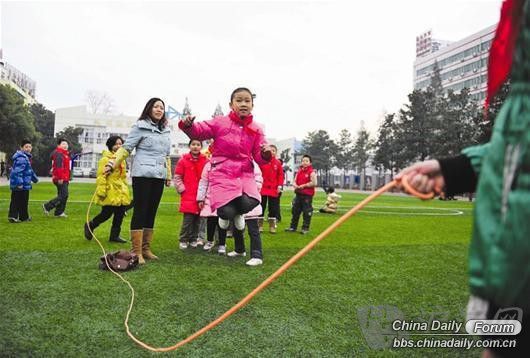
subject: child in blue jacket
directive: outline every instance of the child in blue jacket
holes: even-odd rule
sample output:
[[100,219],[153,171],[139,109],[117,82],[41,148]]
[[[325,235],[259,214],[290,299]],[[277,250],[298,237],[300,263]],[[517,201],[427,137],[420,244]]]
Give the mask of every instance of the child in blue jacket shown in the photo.
[[37,183],[38,179],[31,166],[31,157],[32,146],[30,140],[23,140],[21,143],[21,148],[12,156],[12,169],[10,175],[10,179],[11,199],[8,217],[9,222],[14,223],[29,221],[31,221],[28,211],[29,192],[32,188],[32,182]]

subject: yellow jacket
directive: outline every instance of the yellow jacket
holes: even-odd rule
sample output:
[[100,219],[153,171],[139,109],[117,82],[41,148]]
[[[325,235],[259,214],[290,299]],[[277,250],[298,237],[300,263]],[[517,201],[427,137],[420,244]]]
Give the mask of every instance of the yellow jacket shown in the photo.
[[126,180],[126,165],[124,161],[122,161],[118,169],[116,169],[107,176],[103,174],[105,167],[109,160],[115,160],[115,154],[105,149],[102,153],[102,157],[99,162],[98,167],[96,183],[96,204],[103,206],[121,206],[130,204],[131,201],[128,186]]

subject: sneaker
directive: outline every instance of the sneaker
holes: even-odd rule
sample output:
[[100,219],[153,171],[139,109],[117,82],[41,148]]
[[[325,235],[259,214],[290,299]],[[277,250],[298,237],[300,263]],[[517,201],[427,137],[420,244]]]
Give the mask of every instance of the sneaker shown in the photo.
[[243,216],[241,215],[236,215],[234,218],[234,224],[235,228],[241,231],[244,230],[245,226],[245,220]]
[[214,242],[212,242],[208,241],[208,243],[207,241],[203,248],[204,251],[208,251],[212,249],[214,246]]
[[218,248],[218,254],[223,255],[227,254],[226,253],[226,249],[225,245],[219,245]]
[[42,204],[43,213],[48,216],[49,214],[49,210],[46,209],[45,203]]
[[24,220],[20,220],[20,222],[31,222],[32,220],[31,216],[30,218],[29,216],[28,218]]
[[246,262],[246,265],[251,266],[256,266],[261,265],[263,264],[263,260],[258,258],[251,258],[250,260]]
[[246,256],[246,252],[240,253],[235,252],[237,251],[232,251],[227,254],[228,257],[236,257],[240,256],[244,257]]
[[295,229],[291,227],[287,228],[286,227],[285,232],[296,232],[296,229]]
[[58,214],[60,215],[55,215],[56,218],[66,218],[69,216],[63,212],[64,213]]
[[226,229],[224,230],[228,229],[230,222],[229,220],[223,219],[219,217],[219,225],[221,229]]
[[84,226],[84,235],[86,240],[92,240],[93,236],[91,232],[93,229],[89,228],[89,224],[85,223]]
[[185,242],[180,242],[179,244],[179,248],[182,250],[184,250],[188,248],[188,244]]
[[192,241],[194,242],[190,242],[189,245],[191,248],[196,248],[198,244],[197,241]]
[[197,239],[196,243],[198,247],[199,246],[204,246],[204,244],[205,244],[203,239]]
[[302,229],[300,232],[301,235],[304,235],[309,233],[309,230],[305,229]]
[[109,241],[112,242],[123,243],[127,243],[127,240],[124,239],[119,236],[110,238],[109,237]]
[[8,221],[11,223],[19,223],[20,221],[18,218],[10,217],[9,216]]

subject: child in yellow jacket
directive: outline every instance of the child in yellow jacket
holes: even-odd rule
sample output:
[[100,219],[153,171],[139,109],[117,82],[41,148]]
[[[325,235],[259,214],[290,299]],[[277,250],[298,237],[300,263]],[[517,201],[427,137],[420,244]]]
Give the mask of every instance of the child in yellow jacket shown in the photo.
[[108,241],[122,243],[128,242],[119,236],[121,231],[121,226],[126,208],[131,202],[128,186],[126,180],[126,165],[123,160],[119,168],[108,175],[104,174],[105,165],[110,161],[114,161],[116,151],[123,145],[123,139],[118,136],[110,136],[106,143],[108,150],[104,150],[101,158],[98,164],[98,169],[96,183],[96,204],[102,206],[101,212],[83,227],[86,240],[92,240],[92,233],[100,225],[114,215],[110,235]]

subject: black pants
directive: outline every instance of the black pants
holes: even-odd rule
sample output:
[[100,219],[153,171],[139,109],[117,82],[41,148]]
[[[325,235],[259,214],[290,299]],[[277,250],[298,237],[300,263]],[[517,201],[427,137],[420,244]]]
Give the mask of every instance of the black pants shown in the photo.
[[141,230],[145,228],[154,229],[155,216],[163,193],[165,181],[164,179],[137,177],[133,177],[132,179],[134,202],[134,209],[130,227],[131,230]]
[[100,213],[90,222],[90,226],[92,230],[96,228],[104,222],[107,221],[113,214],[112,228],[111,226],[110,239],[119,237],[121,231],[121,227],[125,212],[126,206],[103,206]]
[[[258,224],[258,219],[250,219],[246,221],[246,224],[250,238],[250,242],[251,258],[256,258],[263,259],[262,251],[262,247]],[[235,251],[239,253],[245,252],[244,231],[234,229],[233,233],[234,237]]]
[[54,216],[57,216],[62,214],[65,210],[69,194],[68,187],[69,183],[64,181],[62,185],[54,181],[54,183],[57,189],[57,195],[55,198],[44,204],[45,210],[49,211],[55,208]]
[[244,194],[234,199],[227,204],[217,209],[217,213],[220,218],[227,220],[233,220],[235,216],[247,213],[260,204],[258,200],[251,197],[246,194]]
[[312,205],[312,201],[313,197],[309,195],[296,194],[292,204],[292,216],[291,223],[290,227],[296,230],[299,220],[300,214],[303,213],[303,219],[302,230],[309,230],[313,209]]
[[193,242],[197,241],[198,234],[200,221],[200,217],[198,214],[184,213],[183,218],[182,225],[179,237],[179,242]]
[[218,237],[219,243],[217,244],[225,246],[226,242],[226,238],[227,230],[221,229],[218,224],[218,217],[216,216],[212,216],[207,218],[207,241],[211,242],[214,241],[215,230],[217,229],[218,233]]
[[262,206],[263,216],[265,216],[265,214],[267,207],[267,203],[269,204],[268,217],[269,219],[274,218],[278,219],[279,218],[280,204],[279,197],[266,196],[262,196],[262,200],[261,204]]
[[28,207],[29,197],[29,190],[13,190],[11,193],[11,199],[8,217],[18,219],[22,221],[29,219]]

